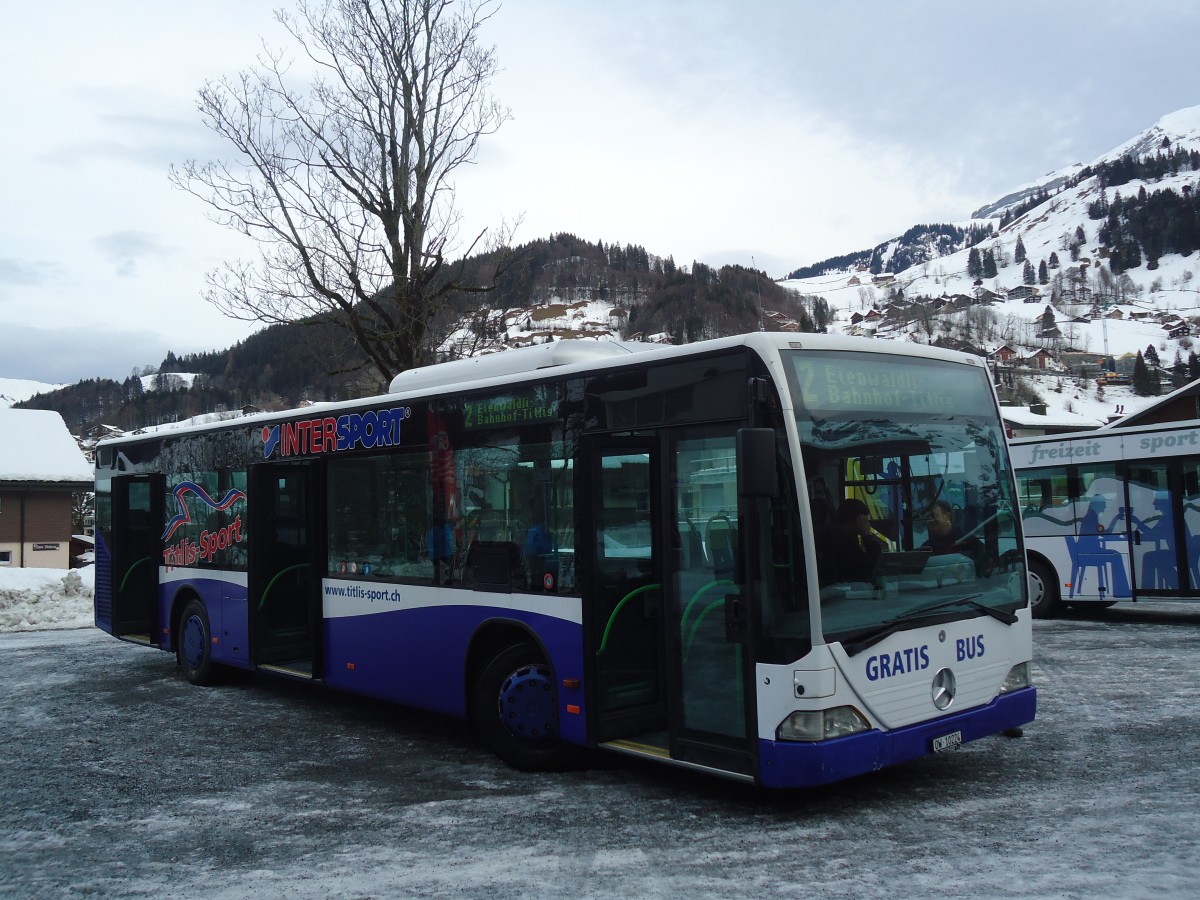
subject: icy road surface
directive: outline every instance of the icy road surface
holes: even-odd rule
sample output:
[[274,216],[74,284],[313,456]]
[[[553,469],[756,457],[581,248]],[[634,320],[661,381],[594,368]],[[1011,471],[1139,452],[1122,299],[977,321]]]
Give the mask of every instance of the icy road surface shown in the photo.
[[1042,696],[1039,717],[1022,739],[998,738],[815,792],[777,794],[614,757],[597,757],[588,768],[554,776],[508,770],[480,747],[462,723],[258,676],[213,689],[192,688],[177,672],[172,657],[88,630],[0,634],[0,896],[39,897],[353,898],[415,896],[486,898],[549,897],[1057,897],[1194,896],[1200,841],[1200,610],[1162,605],[1036,625],[1036,676]]

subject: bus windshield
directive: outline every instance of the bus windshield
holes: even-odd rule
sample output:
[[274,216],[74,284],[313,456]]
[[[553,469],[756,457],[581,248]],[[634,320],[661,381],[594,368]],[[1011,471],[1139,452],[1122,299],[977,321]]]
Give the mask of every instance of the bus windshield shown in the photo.
[[888,633],[888,626],[913,616],[964,617],[986,612],[1005,616],[1026,603],[1025,559],[1014,515],[1013,479],[987,370],[946,361],[836,351],[786,353],[816,538],[816,556],[824,636],[848,646]]

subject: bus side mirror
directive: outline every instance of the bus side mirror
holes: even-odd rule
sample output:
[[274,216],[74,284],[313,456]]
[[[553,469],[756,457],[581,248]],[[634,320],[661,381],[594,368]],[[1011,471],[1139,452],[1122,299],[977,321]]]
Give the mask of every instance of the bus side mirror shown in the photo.
[[737,431],[736,442],[738,482],[738,491],[741,496],[753,498],[773,498],[779,495],[779,483],[776,462],[776,435],[773,428],[742,428]]

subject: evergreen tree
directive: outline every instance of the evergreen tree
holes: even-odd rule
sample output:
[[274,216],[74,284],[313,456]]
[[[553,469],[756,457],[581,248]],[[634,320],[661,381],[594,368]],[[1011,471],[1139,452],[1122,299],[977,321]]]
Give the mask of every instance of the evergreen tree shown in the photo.
[[1042,331],[1048,331],[1055,327],[1056,321],[1055,315],[1051,306],[1047,305],[1044,310],[1040,320]]
[[1047,264],[1045,260],[1042,260],[1039,265],[1038,270],[1038,283],[1041,285],[1047,285],[1049,282],[1049,278]]
[[977,247],[972,247],[969,253],[967,267],[967,273],[969,277],[976,278],[982,277],[983,269],[980,254]]
[[1148,345],[1144,354],[1144,361],[1150,366],[1157,368],[1160,366],[1160,359],[1156,349],[1152,344]]
[[1188,383],[1188,366],[1182,358],[1181,352],[1177,347],[1171,368],[1173,388],[1177,388],[1182,387]]
[[1026,249],[1020,235],[1017,235],[1016,244],[1014,250],[1014,262],[1019,263],[1026,261]]
[[995,256],[991,249],[986,249],[983,254],[982,262],[981,277],[986,278],[995,278],[997,275],[997,268]]
[[1050,255],[1048,265],[1050,269],[1058,269],[1060,266],[1060,262],[1057,253],[1052,251]]
[[1036,278],[1035,271],[1031,261],[1028,259],[1024,259],[1023,276],[1023,281],[1025,285],[1034,285]]
[[1139,396],[1157,396],[1160,391],[1159,380],[1157,374],[1151,371],[1146,364],[1143,354],[1139,351],[1135,360],[1132,378],[1132,385],[1134,393]]

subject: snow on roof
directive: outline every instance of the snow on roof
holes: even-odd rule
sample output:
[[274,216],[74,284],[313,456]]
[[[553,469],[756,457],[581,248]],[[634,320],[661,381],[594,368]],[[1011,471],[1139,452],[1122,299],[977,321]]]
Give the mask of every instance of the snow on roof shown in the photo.
[[1031,427],[1085,428],[1096,428],[1104,424],[1104,420],[1059,410],[1048,409],[1046,414],[1033,413],[1028,407],[1001,407],[1002,418],[1006,421],[1018,426]]
[[62,417],[55,411],[0,408],[0,482],[46,482],[91,483],[93,479],[92,467],[67,429]]

